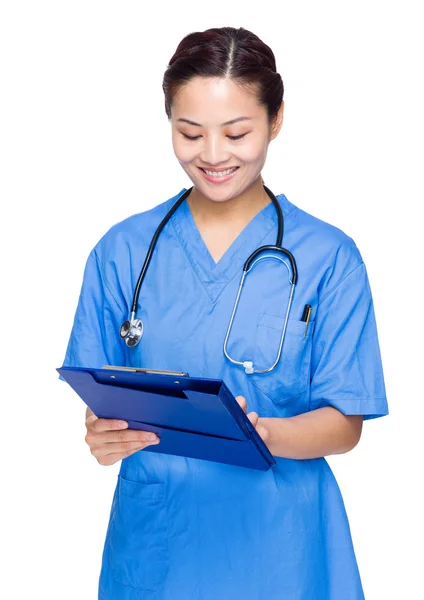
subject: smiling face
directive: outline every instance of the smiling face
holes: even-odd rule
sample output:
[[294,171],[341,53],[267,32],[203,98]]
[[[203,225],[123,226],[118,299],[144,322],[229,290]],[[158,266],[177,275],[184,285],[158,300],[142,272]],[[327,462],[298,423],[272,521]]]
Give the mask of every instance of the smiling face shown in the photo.
[[240,196],[258,179],[265,162],[269,143],[278,133],[282,124],[283,103],[272,128],[269,124],[266,107],[260,104],[252,91],[248,91],[227,78],[212,78],[194,77],[178,91],[173,100],[171,110],[172,139],[175,155],[196,189],[207,198],[214,201],[225,201]]

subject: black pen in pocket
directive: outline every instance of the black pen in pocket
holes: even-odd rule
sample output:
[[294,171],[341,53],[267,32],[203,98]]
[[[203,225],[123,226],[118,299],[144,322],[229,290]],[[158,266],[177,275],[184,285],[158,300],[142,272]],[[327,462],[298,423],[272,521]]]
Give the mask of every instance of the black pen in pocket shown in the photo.
[[312,306],[308,304],[306,304],[304,308],[301,320],[302,321],[306,322],[305,332],[304,333],[304,337],[306,337],[310,319],[310,317],[312,310]]

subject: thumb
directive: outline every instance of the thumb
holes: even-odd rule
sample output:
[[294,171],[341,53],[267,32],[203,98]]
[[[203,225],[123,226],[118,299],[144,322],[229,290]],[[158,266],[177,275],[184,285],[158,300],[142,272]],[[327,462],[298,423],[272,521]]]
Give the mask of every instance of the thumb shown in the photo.
[[251,421],[252,425],[256,428],[258,421],[259,418],[257,413],[255,412],[251,412],[247,414],[248,419]]
[[246,399],[242,396],[236,396],[236,400],[244,411],[245,413],[247,409],[247,403]]

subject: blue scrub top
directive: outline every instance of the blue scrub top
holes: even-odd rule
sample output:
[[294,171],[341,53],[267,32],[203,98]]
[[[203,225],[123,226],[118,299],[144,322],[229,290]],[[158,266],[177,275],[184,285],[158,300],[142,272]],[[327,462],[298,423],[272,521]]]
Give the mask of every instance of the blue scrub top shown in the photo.
[[[100,367],[106,364],[184,371],[192,376],[222,378],[234,394],[246,396],[248,411],[256,411],[260,417],[288,417],[325,406],[333,406],[345,414],[361,414],[368,420],[388,413],[372,298],[365,265],[353,240],[337,228],[294,206],[283,193],[277,196],[285,218],[283,246],[294,254],[299,273],[280,363],[271,373],[247,375],[242,367],[232,365],[224,356],[223,343],[245,260],[258,246],[276,243],[277,217],[272,203],[261,209],[216,264],[199,234],[187,202],[183,202],[161,234],[141,290],[137,315],[144,323],[144,335],[139,345],[131,350],[119,337],[120,324],[129,317],[134,288],[154,232],[169,209],[186,189],[149,211],[133,216],[113,226],[94,248],[88,259],[64,366]],[[110,513],[99,582],[99,600],[235,600],[358,600],[364,598],[342,497],[326,459],[294,460],[276,457],[276,466],[266,472],[140,450],[122,461]],[[252,360],[257,369],[267,368],[275,361],[290,288],[287,267],[275,260],[263,260],[248,274],[228,344],[229,355],[236,360]],[[311,320],[305,337],[305,324],[301,319],[305,303],[312,306]]]

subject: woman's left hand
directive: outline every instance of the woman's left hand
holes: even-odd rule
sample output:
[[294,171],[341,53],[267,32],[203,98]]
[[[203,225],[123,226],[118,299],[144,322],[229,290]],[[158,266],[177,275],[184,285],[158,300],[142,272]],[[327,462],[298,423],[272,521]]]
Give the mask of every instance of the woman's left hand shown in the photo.
[[269,438],[269,434],[267,429],[263,425],[260,418],[256,412],[251,412],[247,413],[247,403],[246,399],[242,396],[236,396],[236,400],[247,415],[248,418],[252,424],[255,428],[258,434],[260,435],[264,442]]

